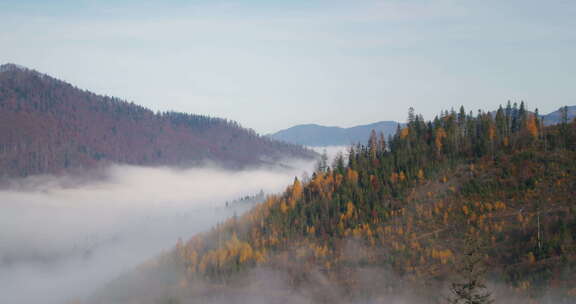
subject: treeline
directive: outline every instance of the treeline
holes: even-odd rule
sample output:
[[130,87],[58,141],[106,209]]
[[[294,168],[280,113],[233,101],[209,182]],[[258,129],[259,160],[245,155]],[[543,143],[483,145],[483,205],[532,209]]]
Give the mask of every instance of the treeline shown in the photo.
[[175,112],[154,112],[144,107],[112,97],[101,96],[76,88],[69,84],[34,71],[5,68],[0,74],[0,177],[26,176],[36,174],[57,173],[74,168],[90,168],[106,162],[140,165],[189,165],[208,160],[234,168],[260,164],[284,158],[312,158],[315,154],[300,146],[277,142],[258,135],[253,130],[245,129],[236,122],[219,118]]
[[351,147],[347,155],[338,156],[333,164],[321,163],[310,179],[302,181],[296,178],[283,194],[272,196],[243,216],[233,218],[206,233],[178,243],[174,251],[161,257],[155,265],[173,265],[180,270],[180,287],[184,288],[197,279],[225,283],[238,274],[257,265],[287,270],[291,275],[293,287],[305,282],[307,269],[318,269],[347,295],[353,297],[368,293],[357,274],[359,268],[381,269],[383,274],[391,270],[402,279],[377,281],[379,293],[400,292],[402,282],[427,287],[414,291],[432,293],[436,299],[442,286],[455,275],[454,269],[463,256],[465,236],[472,236],[483,244],[481,253],[489,268],[489,279],[506,286],[511,294],[540,298],[553,289],[559,303],[569,303],[575,299],[576,241],[576,122],[563,121],[559,126],[545,127],[535,114],[529,112],[522,106],[509,105],[493,113],[479,112],[475,115],[464,110],[445,112],[430,122],[410,110],[407,126],[388,139],[373,132],[368,144]]

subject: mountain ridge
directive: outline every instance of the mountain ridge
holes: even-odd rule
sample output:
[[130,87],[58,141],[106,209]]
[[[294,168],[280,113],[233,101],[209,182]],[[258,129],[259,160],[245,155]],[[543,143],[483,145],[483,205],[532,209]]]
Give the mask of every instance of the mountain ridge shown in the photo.
[[[544,124],[548,126],[561,123],[562,117],[561,110],[562,112],[563,107],[562,107],[557,110],[547,114],[543,115],[540,116],[544,118]],[[568,120],[569,122],[576,118],[576,105],[574,106],[566,106],[567,110],[568,110],[567,115]]]
[[383,132],[385,137],[392,135],[396,131],[399,124],[404,124],[393,121],[380,121],[368,124],[349,127],[348,128],[336,126],[325,126],[313,123],[297,125],[268,135],[268,137],[286,142],[299,144],[309,146],[331,146],[352,145],[361,142],[366,142],[372,130],[379,132]]
[[227,119],[169,111],[156,113],[145,107],[118,98],[99,95],[76,87],[69,83],[15,64],[4,64],[0,73],[0,168],[2,177],[21,177],[37,174],[56,174],[75,168],[93,168],[110,162],[134,165],[164,165],[191,166],[206,161],[214,162],[225,167],[236,168],[277,162],[285,158],[313,158],[317,154],[300,146],[276,141],[259,135],[252,130],[241,127],[237,122]]

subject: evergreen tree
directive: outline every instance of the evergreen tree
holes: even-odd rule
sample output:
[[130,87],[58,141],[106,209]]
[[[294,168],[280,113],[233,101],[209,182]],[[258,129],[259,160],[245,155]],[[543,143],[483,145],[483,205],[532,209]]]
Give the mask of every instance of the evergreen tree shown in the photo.
[[416,118],[415,113],[415,111],[413,107],[410,107],[408,113],[408,122],[410,125],[414,122]]
[[569,107],[565,106],[560,109],[561,118],[560,131],[560,132],[562,139],[562,144],[563,148],[568,148],[568,108]]
[[464,255],[458,273],[463,281],[461,282],[452,283],[450,290],[452,295],[448,299],[448,303],[453,304],[489,304],[494,302],[491,297],[491,293],[486,290],[487,288],[484,282],[483,277],[486,271],[483,265],[483,260],[479,243],[472,235],[466,237],[465,242]]
[[524,101],[521,101],[520,107],[518,112],[519,120],[519,127],[520,129],[524,127],[526,122],[527,117],[527,113]]
[[512,119],[512,109],[511,102],[509,99],[506,106],[506,108],[505,112],[506,118],[507,134],[505,135],[509,135],[510,134],[512,129],[511,125]]
[[502,107],[503,106],[500,106],[496,113],[495,122],[496,120],[496,125],[498,133],[499,136],[503,137],[507,135],[506,128],[506,119],[504,111]]
[[562,126],[563,126],[567,125],[568,121],[568,108],[569,107],[565,106],[560,109],[561,118],[561,122]]
[[464,106],[462,106],[461,105],[460,110],[458,117],[458,121],[459,127],[463,128],[466,120],[466,114]]
[[511,125],[511,129],[512,133],[513,133],[519,130],[519,112],[518,105],[515,101],[512,108],[512,115],[511,120],[512,118]]
[[316,166],[316,171],[321,172],[326,172],[328,169],[328,158],[326,149],[324,149]]

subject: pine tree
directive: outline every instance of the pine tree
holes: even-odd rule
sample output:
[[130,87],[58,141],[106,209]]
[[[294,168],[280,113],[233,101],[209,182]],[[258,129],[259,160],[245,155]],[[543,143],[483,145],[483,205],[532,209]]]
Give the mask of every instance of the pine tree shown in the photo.
[[563,141],[562,144],[564,148],[568,147],[567,141],[568,143],[568,108],[569,107],[565,106],[561,108],[560,107],[561,120],[560,129],[560,133]]
[[326,172],[328,168],[328,158],[326,149],[324,149],[324,150],[320,157],[316,165],[316,171],[319,172]]
[[494,302],[491,297],[491,292],[485,291],[487,288],[483,280],[483,277],[486,271],[483,265],[483,261],[478,241],[471,235],[466,237],[464,253],[459,271],[458,272],[463,282],[458,282],[452,283],[450,290],[452,295],[448,299],[448,303],[453,304],[489,304]]
[[415,122],[416,118],[415,113],[415,109],[412,107],[410,107],[408,113],[408,121],[409,125],[410,125]]
[[560,109],[561,119],[561,123],[562,125],[566,125],[568,122],[568,108],[569,107],[565,106],[561,108]]
[[521,101],[520,107],[518,112],[519,120],[519,128],[525,127],[524,126],[526,122],[527,116],[527,114],[526,107],[524,101]]
[[518,131],[519,127],[519,112],[518,105],[515,101],[512,108],[512,114],[511,129],[512,133]]
[[506,124],[506,119],[504,111],[504,110],[501,105],[496,113],[495,120],[498,132],[499,136],[503,136],[507,135]]

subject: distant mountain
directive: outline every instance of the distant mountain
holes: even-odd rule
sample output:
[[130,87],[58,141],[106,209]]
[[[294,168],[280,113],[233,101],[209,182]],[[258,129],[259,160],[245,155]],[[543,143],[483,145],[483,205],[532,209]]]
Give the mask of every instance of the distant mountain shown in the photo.
[[395,134],[399,123],[392,121],[383,121],[374,123],[347,128],[322,126],[315,124],[309,124],[299,125],[268,135],[273,139],[291,143],[309,146],[322,146],[345,145],[355,144],[359,142],[364,143],[368,141],[371,131],[383,132],[386,137]]
[[34,174],[57,173],[73,168],[90,168],[109,162],[138,165],[193,165],[206,160],[234,168],[277,161],[283,158],[314,158],[314,153],[300,146],[276,141],[259,135],[252,130],[244,129],[236,122],[218,118],[174,112],[155,113],[147,108],[112,97],[102,96],[79,89],[67,83],[18,65],[8,64],[0,66],[0,177],[26,176]]
[[[562,118],[562,114],[561,112],[562,108],[559,109],[546,115],[542,115],[540,116],[544,118],[544,124],[548,126],[561,123]],[[574,119],[576,118],[576,106],[569,106],[567,107],[568,111],[568,122],[570,122]]]

